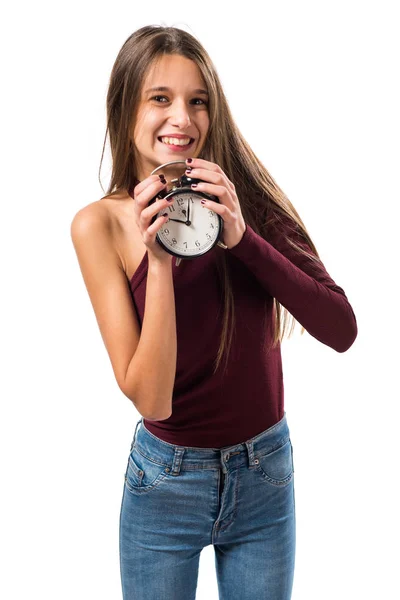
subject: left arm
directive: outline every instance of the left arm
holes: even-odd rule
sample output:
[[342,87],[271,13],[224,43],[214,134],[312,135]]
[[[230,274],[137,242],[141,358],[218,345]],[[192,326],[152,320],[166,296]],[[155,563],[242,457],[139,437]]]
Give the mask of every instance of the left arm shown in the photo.
[[201,159],[195,158],[186,164],[192,167],[192,176],[204,181],[197,186],[197,190],[217,196],[219,202],[207,201],[205,206],[219,214],[224,220],[223,241],[231,254],[235,256],[250,270],[270,296],[275,297],[313,337],[339,352],[344,352],[349,349],[355,340],[358,332],[356,318],[344,291],[330,277],[322,263],[317,263],[297,251],[285,240],[284,233],[293,241],[312,254],[314,253],[302,236],[295,223],[288,217],[282,217],[282,228],[273,227],[268,241],[254,232],[252,228],[244,222],[234,185],[217,164]]
[[[313,337],[339,352],[344,352],[350,348],[357,336],[357,325],[355,315],[343,289],[336,285],[327,272],[323,264],[315,262],[294,249],[285,239],[282,232],[276,231],[269,242],[257,234],[248,224],[243,236],[239,243],[228,251],[239,259],[253,274],[267,292],[278,300]],[[292,240],[309,252],[314,254],[300,234],[293,235],[287,231]]]

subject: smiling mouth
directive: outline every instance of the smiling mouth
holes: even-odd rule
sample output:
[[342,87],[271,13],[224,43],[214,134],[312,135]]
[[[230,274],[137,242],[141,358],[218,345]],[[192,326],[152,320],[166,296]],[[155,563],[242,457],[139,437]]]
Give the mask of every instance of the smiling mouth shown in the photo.
[[[196,139],[192,138],[191,137],[189,142],[185,144],[182,144],[180,139],[176,138],[170,138],[162,136],[157,138],[160,142],[167,146],[171,146],[175,148],[181,148],[183,149],[187,148],[191,145],[192,145],[195,140]],[[172,141],[177,142],[175,143],[171,143]]]

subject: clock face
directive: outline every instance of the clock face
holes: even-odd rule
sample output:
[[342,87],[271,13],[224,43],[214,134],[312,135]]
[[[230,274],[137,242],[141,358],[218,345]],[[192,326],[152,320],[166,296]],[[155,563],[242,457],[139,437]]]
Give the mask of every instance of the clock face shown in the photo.
[[221,224],[219,215],[201,204],[203,196],[192,191],[188,191],[174,194],[172,204],[160,211],[157,216],[167,212],[169,220],[159,230],[157,236],[162,245],[176,255],[189,258],[202,255],[213,247],[219,236]]

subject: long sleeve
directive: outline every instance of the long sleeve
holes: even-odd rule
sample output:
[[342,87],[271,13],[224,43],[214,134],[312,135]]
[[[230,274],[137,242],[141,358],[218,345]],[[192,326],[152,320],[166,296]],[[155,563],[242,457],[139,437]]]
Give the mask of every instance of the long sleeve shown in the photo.
[[316,339],[339,352],[344,352],[350,348],[357,336],[358,331],[355,315],[343,289],[336,285],[321,263],[317,263],[293,248],[285,239],[283,232],[297,244],[312,254],[316,255],[297,230],[297,226],[287,217],[282,218],[282,223],[271,230],[268,241],[258,235],[247,223],[245,232],[239,243],[228,251],[242,262],[252,273],[265,290],[290,312],[297,321]]

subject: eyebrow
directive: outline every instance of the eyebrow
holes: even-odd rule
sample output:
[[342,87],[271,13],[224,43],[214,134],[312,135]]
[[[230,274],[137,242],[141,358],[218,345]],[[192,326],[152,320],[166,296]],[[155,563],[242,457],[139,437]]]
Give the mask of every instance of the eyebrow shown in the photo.
[[[171,88],[164,86],[160,86],[156,87],[150,88],[145,91],[146,95],[148,92],[155,91],[171,91]],[[193,93],[200,94],[208,96],[209,95],[207,91],[203,89],[197,89],[193,90]]]

